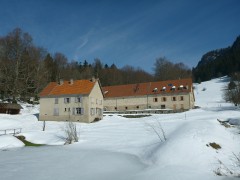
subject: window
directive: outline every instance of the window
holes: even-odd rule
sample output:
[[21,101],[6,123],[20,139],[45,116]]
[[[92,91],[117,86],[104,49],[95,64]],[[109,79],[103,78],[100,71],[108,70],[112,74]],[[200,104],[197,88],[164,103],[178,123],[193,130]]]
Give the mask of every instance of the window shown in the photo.
[[184,97],[182,96],[180,96],[180,101],[183,101],[184,99]]
[[167,98],[166,97],[162,97],[162,101],[165,102],[167,101]]
[[58,98],[55,98],[55,104],[58,104]]
[[95,108],[91,108],[90,111],[90,112],[92,116],[95,115]]
[[76,108],[76,114],[78,115],[82,115],[83,113],[83,108],[78,108],[80,107]]
[[70,98],[64,98],[64,103],[70,103]]
[[[73,108],[72,110],[72,114],[75,115],[75,114],[78,115],[83,115],[84,113],[84,108],[76,107],[78,108]],[[69,109],[70,109],[70,108],[69,107]]]
[[128,108],[129,107],[125,107],[126,111]]
[[67,110],[67,108],[65,108],[65,113]]
[[136,106],[137,109],[139,109],[139,106]]
[[158,102],[158,98],[153,98],[154,103],[155,102]]
[[59,108],[54,108],[53,116],[54,115],[55,116],[59,116]]
[[115,110],[117,110],[117,107],[115,107]]
[[81,103],[82,101],[82,97],[75,97],[75,102],[77,103]]
[[102,109],[98,108],[96,108],[96,114],[101,116],[102,114]]
[[182,85],[180,85],[178,89],[179,90],[183,90],[184,86]]
[[172,101],[176,101],[176,97],[172,97]]
[[158,88],[154,88],[153,91],[153,92],[157,93],[155,92],[158,92]]
[[161,109],[165,109],[167,107],[165,105],[161,105]]

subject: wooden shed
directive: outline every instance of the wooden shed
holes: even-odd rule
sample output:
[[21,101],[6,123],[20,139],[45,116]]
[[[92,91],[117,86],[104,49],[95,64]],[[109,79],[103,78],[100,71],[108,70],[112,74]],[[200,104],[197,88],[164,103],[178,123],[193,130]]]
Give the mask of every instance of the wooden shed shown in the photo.
[[19,114],[20,110],[23,109],[21,105],[13,103],[0,103],[0,113],[9,114]]

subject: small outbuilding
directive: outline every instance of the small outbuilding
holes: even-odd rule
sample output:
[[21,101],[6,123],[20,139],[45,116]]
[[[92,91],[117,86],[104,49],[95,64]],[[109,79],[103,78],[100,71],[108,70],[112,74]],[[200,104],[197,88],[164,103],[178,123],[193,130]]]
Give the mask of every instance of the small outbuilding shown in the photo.
[[19,114],[20,110],[23,109],[21,105],[14,103],[0,103],[0,113],[5,114]]

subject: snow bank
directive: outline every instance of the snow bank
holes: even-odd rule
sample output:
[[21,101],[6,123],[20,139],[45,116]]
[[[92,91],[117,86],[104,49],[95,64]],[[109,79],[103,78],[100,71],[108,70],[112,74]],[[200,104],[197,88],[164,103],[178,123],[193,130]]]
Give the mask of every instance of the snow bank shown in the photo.
[[132,155],[121,153],[117,153],[109,151],[95,150],[91,149],[83,150],[79,150],[78,148],[60,147],[47,147],[33,148],[25,148],[18,152],[8,151],[0,153],[0,161],[5,163],[0,169],[1,179],[7,180],[11,180],[15,179],[22,180],[30,179],[39,180],[51,180],[55,179],[62,180],[75,180],[79,179],[90,180],[128,180],[133,179],[136,174],[143,171],[146,166],[140,162],[138,158]]
[[240,126],[240,119],[232,118],[227,119],[229,122],[229,124],[234,125]]
[[0,136],[0,150],[5,150],[11,148],[23,147],[24,145],[24,143],[13,136],[11,135],[4,135]]
[[65,141],[64,139],[64,135],[63,133],[59,134],[55,132],[38,131],[35,132],[23,133],[20,134],[26,137],[26,140],[36,144],[53,145],[64,145]]

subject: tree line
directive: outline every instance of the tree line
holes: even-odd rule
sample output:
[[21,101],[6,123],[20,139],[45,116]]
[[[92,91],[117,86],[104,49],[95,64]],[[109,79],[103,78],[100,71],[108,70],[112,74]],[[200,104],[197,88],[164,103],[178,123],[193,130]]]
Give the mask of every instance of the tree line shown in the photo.
[[154,74],[149,73],[140,68],[137,68],[127,65],[119,69],[115,64],[108,65],[103,63],[98,57],[94,59],[93,63],[89,63],[86,59],[82,62],[75,60],[69,61],[65,55],[59,52],[54,53],[53,55],[44,48],[36,46],[33,42],[33,40],[30,34],[22,31],[20,28],[16,28],[5,36],[0,37],[0,85],[1,99],[9,97],[14,99],[19,98],[26,101],[30,97],[37,97],[41,90],[50,82],[56,82],[62,79],[66,80],[73,79],[89,79],[93,77],[100,79],[102,86],[107,86],[125,84],[131,84],[144,82],[164,80],[191,77],[191,71],[187,66],[182,63],[175,64],[164,57],[156,59],[153,70],[154,70]]

